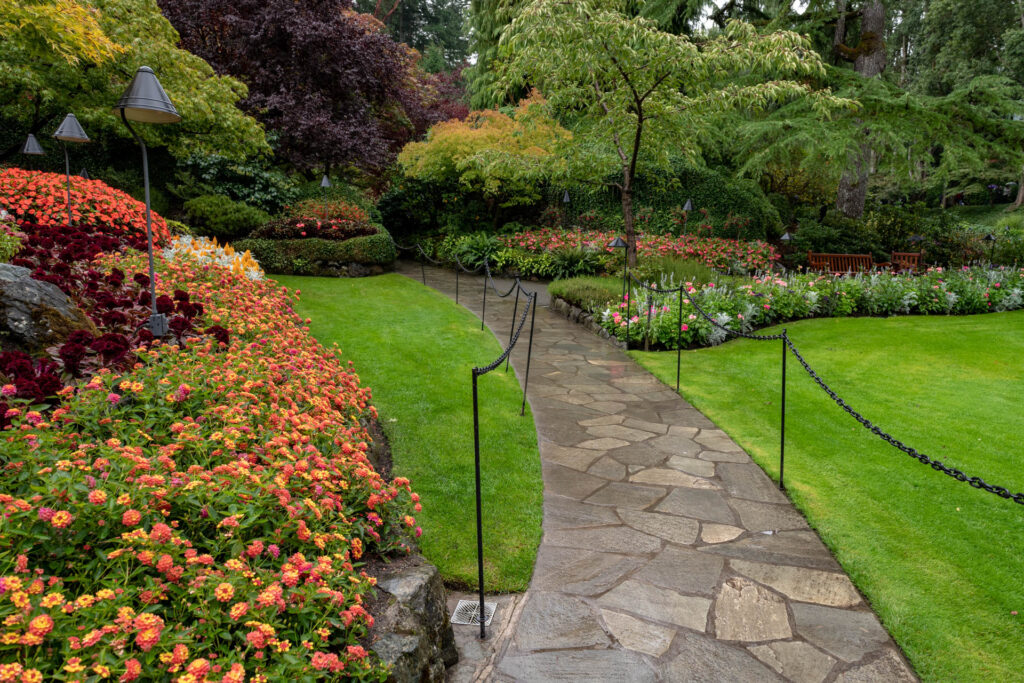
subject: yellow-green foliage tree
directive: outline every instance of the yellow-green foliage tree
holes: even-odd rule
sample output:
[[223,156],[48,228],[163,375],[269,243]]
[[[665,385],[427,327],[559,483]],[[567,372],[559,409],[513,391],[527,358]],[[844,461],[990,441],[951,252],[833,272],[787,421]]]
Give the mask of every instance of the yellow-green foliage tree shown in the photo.
[[454,120],[437,124],[430,129],[425,141],[409,143],[397,157],[406,177],[442,186],[457,184],[464,192],[481,194],[489,206],[507,207],[534,203],[541,199],[541,190],[546,183],[565,174],[566,164],[559,148],[571,139],[571,134],[547,114],[545,100],[536,92],[521,102],[511,115],[495,110],[472,111],[464,120]]
[[237,158],[269,149],[260,125],[235,106],[246,94],[246,86],[234,78],[218,76],[204,60],[177,47],[178,35],[159,10],[155,0],[39,0],[35,2],[0,0],[0,129],[5,133],[0,140],[0,159],[13,155],[28,132],[50,134],[67,112],[74,112],[92,139],[129,134],[111,110],[141,64],[151,66],[184,120],[178,125],[137,127],[149,144],[165,146],[178,158],[195,153],[214,153]]

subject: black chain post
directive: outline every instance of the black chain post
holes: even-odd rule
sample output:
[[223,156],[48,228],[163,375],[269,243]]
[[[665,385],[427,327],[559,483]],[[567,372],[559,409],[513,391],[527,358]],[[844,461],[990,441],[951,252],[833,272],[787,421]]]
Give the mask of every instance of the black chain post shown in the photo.
[[534,336],[535,318],[537,298],[537,293],[533,293],[532,298],[531,326],[528,346],[527,359],[523,390],[523,398],[521,410],[521,416],[525,416],[525,404],[526,402],[532,352],[532,345]]
[[644,348],[645,352],[649,350],[651,331],[653,308],[653,295],[649,293],[647,300],[647,323],[644,338]]
[[787,371],[787,355],[788,351],[787,346],[788,338],[786,329],[783,328],[782,352],[781,403],[780,438],[780,453],[779,486],[780,490],[785,491],[784,478],[785,434],[786,412],[786,393]]
[[631,289],[627,285],[626,300],[626,327],[625,350],[628,351],[630,342],[630,306],[632,297],[631,294]]
[[680,389],[681,352],[682,326],[683,286],[681,285],[679,289],[678,321],[677,336],[677,373],[676,392],[678,393]]
[[483,282],[483,297],[480,330],[484,331],[486,312],[486,305],[488,284],[489,270],[485,259],[485,276]]
[[459,291],[460,273],[460,269],[457,264],[456,270],[455,268],[456,278],[455,301],[458,305],[459,302]]
[[[510,329],[509,343],[511,346],[513,334],[515,329],[515,321],[518,310],[519,292],[520,287],[516,287],[516,294],[512,319],[512,326]],[[506,358],[505,372],[507,373],[509,366],[509,358]]]
[[485,620],[484,585],[482,523],[482,504],[479,429],[478,389],[478,368],[472,368],[472,377],[473,411],[474,433],[475,481],[478,573],[480,640],[486,639]]

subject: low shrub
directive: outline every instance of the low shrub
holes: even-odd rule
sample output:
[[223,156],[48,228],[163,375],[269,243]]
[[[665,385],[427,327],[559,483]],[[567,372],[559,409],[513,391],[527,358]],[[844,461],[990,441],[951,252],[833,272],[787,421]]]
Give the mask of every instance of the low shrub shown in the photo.
[[572,247],[564,249],[556,250],[552,255],[552,264],[549,276],[556,280],[585,275],[592,275],[598,273],[602,268],[604,264],[601,254],[593,249],[584,247]]
[[0,263],[5,263],[10,261],[20,248],[24,235],[17,227],[13,220],[11,220],[6,212],[0,212]]
[[584,276],[558,280],[548,284],[548,290],[551,295],[565,300],[589,312],[605,310],[611,302],[621,301],[623,284],[620,278]]
[[[0,209],[5,210],[19,223],[29,223],[46,226],[67,224],[65,175],[61,174],[25,170],[17,168],[0,169]],[[77,177],[73,180],[71,191],[72,223],[100,227],[129,234],[145,234],[146,226],[145,204],[99,180],[87,180]],[[154,211],[151,216],[155,241],[162,243],[170,237],[165,219]]]
[[243,237],[270,220],[270,215],[261,210],[243,203],[234,201],[224,195],[204,195],[185,202],[184,207],[187,218],[195,234],[230,241]]
[[322,221],[318,218],[302,217],[288,217],[267,222],[252,232],[251,237],[258,239],[284,240],[310,238],[333,241],[343,241],[358,237],[376,235],[381,228],[365,221],[339,220]]
[[[286,212],[289,217],[310,219],[310,217],[328,221],[348,222],[358,224],[365,224],[371,222],[369,214],[361,207],[342,199],[331,199],[326,201],[310,198],[298,202],[291,206],[286,207]],[[326,209],[326,218],[323,216]]]
[[337,267],[348,263],[387,266],[397,258],[397,252],[393,241],[387,232],[381,229],[378,234],[350,239],[342,241],[311,238],[275,240],[262,238],[245,239],[235,243],[236,250],[248,250],[268,273],[306,275],[329,274]]

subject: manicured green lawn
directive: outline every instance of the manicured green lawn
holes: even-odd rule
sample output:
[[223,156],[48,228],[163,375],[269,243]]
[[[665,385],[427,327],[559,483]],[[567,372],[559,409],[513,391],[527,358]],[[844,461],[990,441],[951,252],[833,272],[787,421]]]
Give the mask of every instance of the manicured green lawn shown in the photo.
[[[787,412],[786,483],[789,493],[869,600],[925,681],[991,681],[1020,680],[1024,669],[1024,507],[959,482],[916,461],[874,436],[835,405],[790,355]],[[834,319],[804,321],[787,325],[790,336],[815,370],[853,407],[911,447],[1014,492],[1024,491],[1024,311],[980,316]],[[780,343],[737,340],[719,347],[683,352],[682,394],[744,447],[774,478],[778,476]],[[667,384],[675,384],[675,353],[632,353]]]
[[[352,279],[277,276],[279,283],[302,292],[297,312],[312,319],[311,333],[326,346],[337,342],[345,359],[353,361],[363,383],[373,389],[373,398],[392,449],[395,476],[407,476],[422,498],[423,510],[416,517],[424,532],[419,542],[425,556],[439,567],[448,585],[475,587],[477,582],[471,367],[486,365],[500,354],[502,347],[489,330],[481,333],[478,319],[443,295],[405,277],[391,274],[377,277]],[[518,416],[522,394],[514,374],[498,370],[479,378],[485,555],[485,587],[490,592],[520,591],[527,588],[541,535],[542,481],[535,426],[528,405],[525,418]]]

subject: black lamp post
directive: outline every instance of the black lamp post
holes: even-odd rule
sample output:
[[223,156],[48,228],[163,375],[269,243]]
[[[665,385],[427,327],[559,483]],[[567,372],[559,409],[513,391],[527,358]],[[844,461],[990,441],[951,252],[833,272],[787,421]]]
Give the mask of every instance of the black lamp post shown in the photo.
[[27,137],[19,152],[25,155],[37,156],[44,155],[45,151],[35,136],[30,133]]
[[175,123],[182,120],[149,66],[141,66],[137,71],[131,83],[114,108],[115,113],[118,113],[135,140],[141,146],[144,174],[144,189],[145,197],[151,303],[151,316],[149,326],[154,337],[162,337],[167,331],[168,327],[166,315],[156,313],[155,273],[153,255],[153,238],[151,224],[151,212],[147,149],[145,144],[127,121],[154,123]]
[[692,205],[692,201],[689,197],[684,205],[683,209],[684,215],[684,219],[683,234],[686,234],[688,219],[688,215],[693,209]]
[[624,262],[623,287],[622,298],[624,301],[626,294],[626,281],[628,274],[628,264],[626,259],[627,255],[627,244],[621,237],[616,236],[614,240],[607,245],[608,247],[615,248],[623,248]]
[[65,157],[67,208],[68,224],[70,227],[72,221],[71,212],[71,203],[70,188],[71,190],[69,155],[67,149],[67,142],[84,143],[90,141],[73,113],[69,113],[65,118],[53,136],[57,140],[61,141]]
[[994,250],[994,246],[997,239],[995,235],[990,233],[983,237],[982,239],[990,244],[990,266],[993,262]]
[[563,204],[563,229],[568,229],[569,218],[568,217],[568,213],[570,201],[570,196],[567,189],[566,191],[565,189],[562,200]]
[[332,185],[327,174],[326,173],[323,177],[320,185],[323,190],[324,210],[324,221],[326,222],[328,219],[328,210],[327,189],[331,187]]

